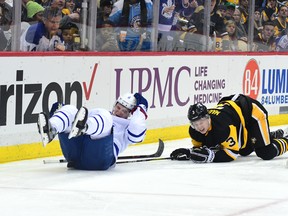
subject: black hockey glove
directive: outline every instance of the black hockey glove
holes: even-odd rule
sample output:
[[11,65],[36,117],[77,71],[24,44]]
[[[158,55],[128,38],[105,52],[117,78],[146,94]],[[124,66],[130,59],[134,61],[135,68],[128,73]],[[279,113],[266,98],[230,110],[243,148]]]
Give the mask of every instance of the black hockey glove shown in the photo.
[[213,162],[215,155],[214,151],[213,151],[206,147],[200,147],[198,148],[192,148],[192,150],[190,154],[190,158],[193,162],[198,163],[208,163]]
[[191,150],[193,149],[184,148],[181,148],[174,150],[170,155],[171,160],[190,160]]

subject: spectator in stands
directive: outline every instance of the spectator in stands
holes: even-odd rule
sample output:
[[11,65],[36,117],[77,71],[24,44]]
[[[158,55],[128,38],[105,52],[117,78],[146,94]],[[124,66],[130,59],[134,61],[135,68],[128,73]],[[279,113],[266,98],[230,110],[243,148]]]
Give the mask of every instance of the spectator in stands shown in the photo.
[[112,22],[108,20],[104,21],[103,21],[102,26],[96,30],[98,30],[98,33],[96,39],[96,49],[99,51],[119,51],[119,49],[117,41],[117,36],[114,30],[114,27]]
[[261,14],[262,20],[262,22],[265,22],[274,20],[278,12],[278,7],[277,7],[278,5],[277,0],[267,0],[266,6],[264,8]]
[[249,0],[239,0],[239,7],[237,8],[240,12],[241,16],[240,14],[240,20],[241,24],[246,25],[249,23],[247,22],[249,18]]
[[261,32],[263,28],[262,24],[261,13],[262,10],[259,8],[255,8],[254,15],[254,38]]
[[11,50],[11,27],[10,29],[12,22],[12,7],[4,0],[0,0],[0,51],[7,51]]
[[65,25],[66,24],[72,22],[76,22],[77,24],[80,20],[80,14],[78,12],[74,12],[67,15],[64,14],[63,11],[65,4],[65,0],[51,0],[51,2],[50,6],[52,9],[59,10],[62,12],[62,17],[60,25],[60,27]]
[[29,23],[31,24],[37,22],[43,21],[43,19],[44,7],[43,7],[39,4],[33,1],[28,1],[26,5],[27,11],[27,18],[29,19]]
[[226,5],[222,4],[219,4],[217,7],[217,11],[216,11],[220,16],[224,18],[226,16],[226,12],[227,8]]
[[247,32],[246,27],[243,23],[242,25],[241,18],[241,13],[239,9],[235,9],[233,16],[236,26],[237,30],[237,36],[238,40],[240,38],[247,38]]
[[238,40],[236,32],[237,31],[235,22],[232,20],[227,20],[225,24],[226,26],[227,35],[223,36],[222,39],[222,51],[239,51],[238,42]]
[[263,29],[261,33],[260,32],[254,40],[254,41],[256,45],[256,51],[275,51],[275,43],[274,30],[274,26],[273,22],[265,22],[263,25]]
[[81,38],[79,36],[79,30],[77,25],[73,23],[67,23],[67,24],[61,27],[61,36],[65,47],[65,51],[76,51],[80,49],[80,40],[77,39]]
[[284,32],[285,32],[285,35],[282,36],[277,39],[276,40],[276,51],[283,52],[288,52],[288,28],[286,28]]
[[198,35],[198,39],[194,41],[198,44],[199,50],[197,51],[202,51],[214,49],[211,45],[212,45],[212,40],[216,37],[221,37],[223,33],[227,32],[226,31],[223,17],[222,17],[217,13],[216,12],[216,5],[218,5],[219,1],[220,0],[211,0],[210,23],[210,28],[209,33],[210,37],[210,41],[208,45],[208,48],[203,46],[205,43],[203,42],[207,40],[206,39],[204,35],[204,7],[202,6],[197,7],[190,20],[189,21],[189,26],[195,26],[196,30],[194,34],[194,36]]
[[232,3],[228,2],[225,4],[226,8],[226,12],[224,17],[225,23],[228,19],[229,20],[233,19],[233,15],[235,11],[236,7],[236,5]]
[[178,15],[175,18],[175,9],[176,5],[175,4],[175,0],[160,0],[159,11],[158,35],[158,51],[172,51],[173,49],[174,32],[171,31],[174,20],[174,18],[177,19]]
[[281,5],[279,8],[278,16],[277,17],[273,22],[275,26],[274,31],[275,29],[275,37],[280,37],[285,34],[285,29],[287,29],[288,27],[288,18],[287,20],[288,12],[288,7],[285,5]]
[[153,10],[153,4],[151,0],[120,0],[115,2],[111,13],[108,19],[113,22],[116,27],[119,27],[117,33],[119,34],[118,41],[118,46],[121,51],[133,51],[137,50],[146,51],[151,51],[151,33]]
[[22,34],[20,41],[20,51],[45,51],[64,50],[64,46],[62,43],[61,38],[57,35],[59,28],[60,22],[62,15],[60,10],[56,10],[50,7],[46,7],[44,11],[43,22],[39,22],[32,25],[27,29],[25,33]]
[[73,13],[75,8],[75,5],[74,0],[65,0],[64,8],[62,9],[62,13],[65,15],[69,15]]
[[67,0],[50,0],[50,6],[52,9],[56,9],[61,10],[61,13],[63,8],[64,8],[65,4],[65,2]]
[[6,31],[10,29],[10,26],[12,22],[12,8],[9,4],[4,1],[6,0],[0,0],[0,25],[3,30]]
[[226,25],[226,27],[227,35],[223,36],[222,39],[222,51],[247,51],[247,42],[244,40],[246,39],[241,39],[237,38],[237,30],[236,26],[235,21],[231,20],[227,20]]
[[[216,5],[218,5],[219,1],[220,0],[211,0],[211,5],[210,10],[211,8],[210,15],[211,15],[210,22],[210,35],[214,35],[214,31],[217,35],[221,35],[224,31],[225,33],[225,28],[224,19],[217,13],[216,12],[217,8]],[[199,6],[195,11],[192,16],[189,22],[194,24],[197,30],[198,35],[199,34],[203,34],[204,14],[204,8],[203,6]]]
[[97,11],[97,28],[102,26],[103,22],[108,20],[111,13],[112,12],[113,2],[112,0],[100,0],[100,6]]
[[181,1],[176,1],[176,12],[179,13],[179,16],[187,20],[191,20],[190,19],[192,15],[196,9],[198,7],[202,5],[203,7],[204,3],[204,0],[179,0]]

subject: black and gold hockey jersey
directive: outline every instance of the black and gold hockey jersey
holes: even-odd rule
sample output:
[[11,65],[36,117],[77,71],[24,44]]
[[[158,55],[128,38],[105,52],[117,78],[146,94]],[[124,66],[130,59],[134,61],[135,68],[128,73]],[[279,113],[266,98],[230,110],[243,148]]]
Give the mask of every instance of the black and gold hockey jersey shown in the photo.
[[189,133],[192,139],[192,143],[194,147],[205,146],[215,150],[215,157],[214,162],[220,162],[231,161],[236,159],[240,151],[244,149],[249,145],[250,148],[253,143],[253,147],[269,145],[270,143],[269,126],[267,118],[268,114],[264,107],[257,101],[241,94],[239,95],[233,95],[222,98],[215,108],[207,109],[211,119],[210,127],[206,134],[202,134],[191,127],[189,129]]

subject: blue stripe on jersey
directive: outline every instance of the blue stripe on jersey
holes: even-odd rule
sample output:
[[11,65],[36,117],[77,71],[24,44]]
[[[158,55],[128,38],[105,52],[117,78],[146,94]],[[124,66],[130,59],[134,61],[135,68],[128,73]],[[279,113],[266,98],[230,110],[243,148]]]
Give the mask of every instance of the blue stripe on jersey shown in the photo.
[[118,146],[114,143],[114,145],[116,152],[117,157],[119,153],[119,149]]
[[[102,124],[102,128],[100,133],[98,134],[102,134],[102,133],[104,129],[104,122],[103,118],[99,115],[96,116],[100,116],[99,117],[101,120]],[[90,134],[92,135],[96,133],[98,131],[99,127],[99,123],[96,117],[93,116],[93,117],[97,123],[97,125],[98,123],[97,128],[94,133]]]
[[92,135],[94,134],[98,131],[99,125],[99,123],[97,119],[93,116],[93,118],[96,122],[97,123],[97,127],[94,133],[90,134]]
[[138,137],[143,136],[143,135],[146,131],[147,130],[146,128],[143,132],[137,135],[132,133],[128,130],[128,134],[132,136],[133,137]]
[[[128,140],[133,143],[136,143],[144,141],[142,140],[144,139],[138,140],[137,139],[138,138],[142,136],[143,136],[146,131],[146,128],[143,132],[138,135],[131,133],[128,129],[128,133],[129,137],[128,135]],[[138,141],[132,140],[134,138],[135,138],[136,138],[136,140]],[[129,138],[133,138],[132,139],[131,139]]]
[[132,143],[138,143],[143,141],[143,139],[135,141],[133,140],[131,140],[128,136],[128,140]]
[[65,123],[64,119],[57,115],[57,113],[61,113],[62,114],[66,117],[68,124],[67,128],[70,124],[70,122],[68,117],[64,112],[60,111],[59,111],[55,114],[54,115],[54,116],[59,118],[62,122],[63,123],[63,127],[62,131],[66,130],[65,129]]

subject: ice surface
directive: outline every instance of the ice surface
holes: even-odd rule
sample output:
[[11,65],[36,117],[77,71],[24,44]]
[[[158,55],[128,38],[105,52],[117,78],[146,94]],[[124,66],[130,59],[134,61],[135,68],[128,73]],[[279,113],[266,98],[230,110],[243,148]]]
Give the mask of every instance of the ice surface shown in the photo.
[[[253,155],[246,157],[238,158],[235,162],[216,164],[195,164],[189,161],[173,161],[167,160],[136,163],[118,164],[115,168],[108,171],[90,171],[68,170],[64,163],[43,164],[43,159],[39,159],[0,164],[0,216],[110,216],[176,216],[180,215],[201,216],[288,216],[288,169],[286,165],[288,158],[288,152],[282,156],[270,161],[264,161]],[[155,152],[158,147],[154,144],[129,147],[124,155],[143,154],[150,154]],[[190,147],[190,138],[172,141],[166,141],[163,157],[169,156],[170,152],[179,147]]]

